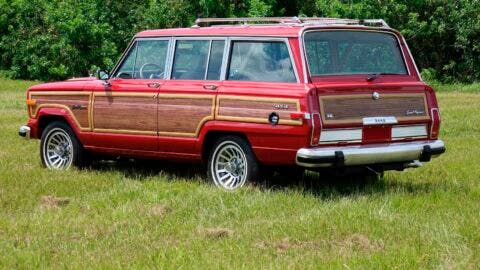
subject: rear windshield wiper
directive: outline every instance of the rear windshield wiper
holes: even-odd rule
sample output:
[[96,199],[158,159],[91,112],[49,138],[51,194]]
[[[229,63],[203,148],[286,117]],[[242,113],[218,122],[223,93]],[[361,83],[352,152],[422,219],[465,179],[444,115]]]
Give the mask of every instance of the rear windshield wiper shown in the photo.
[[374,74],[370,74],[366,77],[366,81],[369,82],[373,81],[383,75],[404,75],[406,74],[394,73],[372,73]]

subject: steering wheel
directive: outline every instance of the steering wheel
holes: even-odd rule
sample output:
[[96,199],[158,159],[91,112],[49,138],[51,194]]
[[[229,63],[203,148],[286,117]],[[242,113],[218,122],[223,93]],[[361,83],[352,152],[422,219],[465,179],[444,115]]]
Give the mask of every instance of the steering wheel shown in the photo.
[[[157,76],[159,77],[163,76],[164,72],[160,72],[162,69],[163,68],[159,65],[152,63],[146,63],[142,65],[139,71],[140,75],[140,78],[145,79],[147,79],[144,73],[145,69],[145,67],[150,66],[151,66],[158,69],[153,69],[153,71],[159,70],[157,71],[159,71]],[[154,73],[150,74],[149,79],[152,79],[155,73],[153,72]],[[149,72],[152,72],[152,70],[149,70]]]

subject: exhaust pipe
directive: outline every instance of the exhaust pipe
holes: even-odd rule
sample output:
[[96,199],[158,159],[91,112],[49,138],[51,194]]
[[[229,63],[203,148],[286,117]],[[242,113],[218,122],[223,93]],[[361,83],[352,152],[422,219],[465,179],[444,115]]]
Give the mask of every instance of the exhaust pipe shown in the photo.
[[418,160],[414,160],[413,162],[405,164],[404,167],[405,168],[416,168],[421,167],[424,165]]

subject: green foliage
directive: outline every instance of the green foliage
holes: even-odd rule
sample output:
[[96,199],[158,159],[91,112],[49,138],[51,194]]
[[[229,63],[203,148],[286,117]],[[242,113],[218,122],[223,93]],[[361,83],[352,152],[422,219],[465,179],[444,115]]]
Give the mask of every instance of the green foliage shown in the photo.
[[480,0],[459,0],[455,1],[443,0],[420,1],[408,0],[317,0],[314,11],[305,14],[330,17],[355,18],[359,19],[372,18],[381,18],[386,20],[392,27],[401,31],[411,48],[420,69],[429,68],[428,75],[445,82],[454,82],[458,81],[471,82],[480,80],[480,20]]
[[145,29],[190,26],[196,17],[287,16],[299,15],[351,18],[383,18],[393,27],[401,31],[411,48],[420,69],[427,69],[429,78],[445,82],[471,82],[480,80],[480,0],[459,0],[455,1],[441,0],[420,1],[416,0],[296,0],[292,1],[280,0],[208,0],[192,1],[184,0],[161,0],[137,1],[88,0],[84,1],[66,0],[0,0],[0,70],[6,70],[1,74],[16,78],[54,80],[83,75],[98,67],[111,68],[135,33]]

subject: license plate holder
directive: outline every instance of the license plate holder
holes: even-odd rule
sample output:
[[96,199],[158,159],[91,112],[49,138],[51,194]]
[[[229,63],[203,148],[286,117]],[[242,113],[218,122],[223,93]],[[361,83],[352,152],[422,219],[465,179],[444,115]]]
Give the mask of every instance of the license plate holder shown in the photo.
[[367,126],[376,125],[380,125],[397,124],[398,122],[395,116],[380,116],[378,117],[364,117],[363,120],[363,125]]

